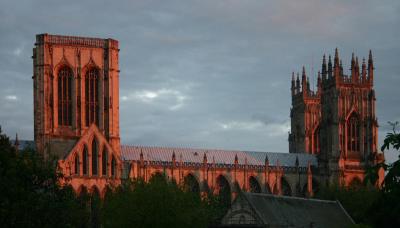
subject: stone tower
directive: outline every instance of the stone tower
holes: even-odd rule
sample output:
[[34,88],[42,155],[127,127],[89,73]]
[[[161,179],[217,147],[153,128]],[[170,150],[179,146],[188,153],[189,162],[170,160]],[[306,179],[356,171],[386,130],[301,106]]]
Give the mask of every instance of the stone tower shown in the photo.
[[290,112],[291,122],[291,127],[292,131],[289,135],[289,151],[292,153],[303,153],[318,154],[320,151],[319,134],[321,115],[320,101],[321,93],[321,79],[319,74],[317,85],[317,92],[311,91],[309,79],[306,75],[305,67],[303,67],[301,79],[301,83],[298,74],[296,80],[293,72],[292,75],[292,83],[291,87],[292,99],[292,107]]
[[292,107],[291,112],[292,128],[289,137],[290,153],[314,153],[318,154],[320,176],[328,183],[336,183],[346,186],[363,180],[366,167],[375,164],[384,160],[383,154],[377,151],[378,125],[375,110],[375,93],[373,88],[374,76],[374,68],[372,54],[370,50],[367,66],[364,58],[360,69],[358,58],[352,55],[350,75],[345,75],[338,51],[336,48],[333,63],[330,55],[327,63],[324,55],[321,71],[318,75],[317,93],[315,93],[309,89],[309,84],[303,67],[302,86],[300,91],[300,81],[292,79]]
[[36,42],[33,51],[33,56],[34,112],[34,136],[37,150],[45,156],[53,155],[61,159],[69,153],[76,143],[88,130],[93,123],[105,137],[115,151],[120,151],[119,120],[119,90],[118,41],[111,39],[103,39],[41,34],[36,36]]

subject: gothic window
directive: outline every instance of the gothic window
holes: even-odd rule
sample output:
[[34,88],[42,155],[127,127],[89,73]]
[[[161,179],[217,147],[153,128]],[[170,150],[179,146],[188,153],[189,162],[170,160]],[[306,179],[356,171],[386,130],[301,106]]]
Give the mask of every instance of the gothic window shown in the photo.
[[105,148],[102,153],[102,174],[103,176],[107,176],[108,174],[107,163],[108,165],[108,154],[106,148]]
[[71,69],[67,67],[63,67],[59,70],[58,75],[58,124],[61,126],[71,126],[72,124],[72,78],[73,78]]
[[353,151],[355,152],[360,150],[360,135],[359,122],[357,116],[354,114],[352,114],[348,120],[347,123],[347,150],[351,152]]
[[88,126],[92,123],[96,123],[96,125],[99,125],[99,98],[98,94],[99,90],[99,72],[97,69],[93,68],[88,70],[85,76],[85,100],[86,122],[86,126]]
[[320,127],[318,126],[316,130],[314,131],[313,138],[314,136],[313,140],[314,144],[313,152],[317,154],[319,154],[321,150],[320,145]]
[[114,177],[115,177],[116,173],[116,162],[114,156],[112,156],[111,165],[111,176]]
[[75,175],[79,175],[79,165],[80,167],[79,160],[79,156],[77,153],[74,160],[74,173]]
[[93,139],[92,146],[92,175],[97,175],[98,173],[98,147],[95,139]]
[[87,148],[85,145],[83,152],[83,162],[82,160],[83,166],[83,175],[88,175],[88,169],[89,165],[88,154]]

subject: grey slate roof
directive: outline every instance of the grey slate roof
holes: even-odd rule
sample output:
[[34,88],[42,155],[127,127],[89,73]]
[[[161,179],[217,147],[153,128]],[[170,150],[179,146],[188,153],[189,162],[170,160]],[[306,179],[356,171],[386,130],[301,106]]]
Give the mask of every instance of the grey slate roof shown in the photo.
[[247,165],[264,165],[266,156],[268,156],[270,166],[276,166],[278,161],[280,166],[285,167],[295,167],[296,163],[296,156],[299,162],[299,167],[307,168],[309,161],[312,166],[317,166],[318,164],[316,156],[311,154],[303,154],[268,152],[241,151],[237,150],[227,150],[205,149],[183,148],[159,147],[121,145],[121,156],[124,161],[136,161],[140,159],[140,153],[143,153],[144,160],[159,162],[172,162],[172,154],[175,153],[176,161],[179,162],[182,155],[182,162],[187,163],[202,164],[204,155],[204,153],[207,157],[207,161],[210,165],[214,160],[216,164],[233,165],[235,160],[235,155],[237,155],[239,164],[243,165],[247,161]]
[[338,201],[332,201],[302,198],[282,196],[278,196],[269,194],[249,193],[242,193],[242,195],[250,204],[256,212],[259,217],[263,220],[264,224],[268,224],[272,226],[280,226],[282,225],[292,227],[318,227],[322,227],[326,228],[333,227],[348,227],[354,224],[354,222]]

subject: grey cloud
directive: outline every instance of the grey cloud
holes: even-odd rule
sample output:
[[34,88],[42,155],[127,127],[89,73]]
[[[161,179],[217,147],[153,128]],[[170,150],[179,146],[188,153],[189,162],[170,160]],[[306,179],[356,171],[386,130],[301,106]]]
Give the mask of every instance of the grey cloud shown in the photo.
[[[187,146],[284,152],[288,150],[287,135],[283,130],[289,122],[291,72],[300,70],[304,64],[312,80],[318,71],[323,53],[332,53],[337,46],[348,69],[352,51],[361,56],[367,56],[369,48],[373,50],[376,66],[375,88],[377,97],[377,111],[380,124],[380,143],[386,131],[385,123],[390,120],[398,120],[400,113],[397,93],[400,82],[400,70],[398,59],[400,53],[399,30],[400,2],[394,0],[378,1],[319,1],[315,0],[298,2],[290,1],[208,1],[203,0],[183,1],[78,1],[58,2],[48,1],[1,1],[0,6],[0,70],[0,99],[2,103],[0,111],[0,123],[10,136],[18,132],[21,138],[33,139],[32,71],[31,54],[36,33],[47,33],[115,38],[120,41],[120,97],[135,98],[142,92],[165,93],[148,103],[135,99],[120,100],[121,134],[123,143],[168,146]],[[179,108],[172,110],[179,96],[187,97]],[[18,96],[16,101],[4,100],[6,96]],[[219,123],[235,126],[224,130]],[[246,124],[251,125],[253,129],[242,127]]]

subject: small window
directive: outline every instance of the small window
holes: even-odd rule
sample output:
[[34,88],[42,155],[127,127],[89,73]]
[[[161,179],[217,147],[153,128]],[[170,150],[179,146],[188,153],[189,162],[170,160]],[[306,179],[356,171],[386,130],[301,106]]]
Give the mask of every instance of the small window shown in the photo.
[[358,120],[356,115],[353,113],[347,122],[347,150],[351,152],[356,152],[360,151],[360,132]]
[[77,153],[74,160],[74,173],[75,175],[79,175],[80,174],[79,171],[80,171],[79,168],[80,167],[79,160],[79,156]]
[[88,161],[89,163],[88,156],[88,152],[86,146],[84,147],[83,156],[83,175],[88,175],[88,165],[89,167]]
[[71,69],[67,67],[64,67],[59,70],[58,75],[58,124],[61,126],[71,126],[72,124],[72,80],[73,78]]
[[95,139],[93,139],[92,146],[92,175],[98,175],[98,147]]
[[86,126],[88,126],[92,123],[96,123],[96,125],[99,125],[99,73],[97,69],[93,68],[89,70],[88,71],[85,76],[85,102],[86,122]]
[[108,174],[108,154],[106,149],[105,147],[102,153],[102,174],[103,176],[107,176]]

